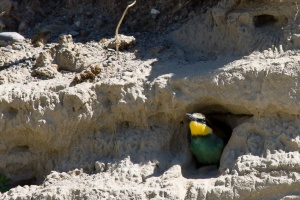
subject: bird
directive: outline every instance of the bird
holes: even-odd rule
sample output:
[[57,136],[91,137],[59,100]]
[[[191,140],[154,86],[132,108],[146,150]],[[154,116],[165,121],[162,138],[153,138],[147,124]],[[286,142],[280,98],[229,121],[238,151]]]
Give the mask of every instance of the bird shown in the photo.
[[[228,128],[222,122],[220,127],[209,126],[205,115],[201,113],[195,113],[191,114],[187,113],[187,115],[191,121],[190,120],[189,126],[191,135],[190,136],[190,149],[192,153],[195,157],[201,167],[209,165],[215,165],[219,166],[220,161],[222,154],[224,148],[229,139],[228,136]],[[224,129],[226,130],[222,130],[222,126]],[[220,123],[216,124],[220,125]]]

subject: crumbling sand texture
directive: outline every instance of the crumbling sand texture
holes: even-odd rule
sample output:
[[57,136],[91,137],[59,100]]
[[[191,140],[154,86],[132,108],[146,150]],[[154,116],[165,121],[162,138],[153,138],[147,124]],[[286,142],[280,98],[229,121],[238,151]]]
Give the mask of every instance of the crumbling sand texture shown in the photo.
[[261,1],[233,0],[221,1],[218,5],[207,11],[207,15],[197,15],[187,23],[173,33],[172,36],[181,46],[189,50],[189,52],[202,52],[211,56],[222,54],[226,54],[243,55],[248,54],[256,50],[264,50],[273,46],[288,49],[299,48],[299,30],[298,26],[299,22],[298,14],[299,10],[299,2],[295,1],[273,1],[263,0]]
[[[0,53],[4,69],[0,71],[0,173],[11,179],[12,184],[22,184],[1,195],[2,199],[255,199],[300,199],[300,167],[299,72],[300,53],[297,49],[297,16],[296,2],[284,1],[221,1],[203,14],[190,19],[186,24],[168,34],[157,37],[139,37],[131,50],[121,52],[118,59],[113,50],[104,48],[101,43],[93,41],[85,43],[74,42],[70,35],[63,36],[64,42],[35,47],[28,43],[14,45],[12,49],[2,48]],[[232,135],[223,153],[219,169],[215,165],[198,169],[189,149],[188,124],[186,113],[200,112],[227,123],[232,129]],[[89,68],[90,64],[99,66],[101,72],[92,80],[88,79],[75,85],[74,76]],[[12,60],[20,60],[15,65]]]

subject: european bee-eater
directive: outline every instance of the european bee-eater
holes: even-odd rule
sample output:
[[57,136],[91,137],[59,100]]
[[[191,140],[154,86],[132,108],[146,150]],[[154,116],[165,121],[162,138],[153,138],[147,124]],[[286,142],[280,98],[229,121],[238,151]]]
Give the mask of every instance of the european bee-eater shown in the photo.
[[189,127],[191,132],[191,140],[190,149],[200,165],[212,165],[216,164],[219,165],[220,159],[224,148],[226,143],[226,136],[221,136],[216,134],[212,128],[207,125],[207,121],[205,115],[200,113],[195,113],[191,114],[187,113],[190,119]]

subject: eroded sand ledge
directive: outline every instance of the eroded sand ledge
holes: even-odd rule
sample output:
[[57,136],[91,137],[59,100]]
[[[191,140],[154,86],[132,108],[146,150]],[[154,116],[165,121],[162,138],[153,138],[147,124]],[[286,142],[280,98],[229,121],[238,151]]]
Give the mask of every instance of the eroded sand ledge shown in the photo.
[[[120,56],[130,67],[119,76],[73,85],[71,84],[73,75],[64,74],[48,80],[28,81],[23,80],[17,84],[18,73],[11,75],[9,69],[0,75],[7,77],[7,82],[0,86],[0,171],[16,182],[35,179],[41,184],[14,188],[1,196],[5,199],[30,198],[40,199],[47,198],[74,199],[89,198],[126,199],[130,198],[139,199],[155,198],[160,199],[281,199],[299,198],[300,149],[299,90],[299,70],[300,52],[294,49],[298,44],[283,40],[289,35],[282,32],[274,47],[269,46],[273,42],[258,34],[257,38],[263,38],[259,51],[253,51],[256,44],[245,41],[231,47],[224,43],[230,56],[208,50],[203,53],[188,53],[202,51],[181,40],[181,46],[173,45],[154,56],[140,58],[131,53],[125,53]],[[186,112],[200,112],[212,114],[229,124],[233,130],[232,136],[223,153],[220,168],[221,176],[214,168],[197,169],[188,148],[188,133]],[[194,29],[186,25],[170,35],[179,44],[183,31]],[[289,6],[294,9],[293,3],[284,2],[281,15],[287,14]],[[212,14],[225,8],[222,2],[211,10]],[[248,48],[243,50],[253,52],[243,56],[237,55],[244,45]],[[246,4],[238,7],[232,13],[240,12],[245,15],[243,9]],[[291,24],[289,16],[286,21],[280,17],[277,22]],[[30,69],[21,69],[25,71],[21,76],[30,76]],[[272,31],[276,28],[268,24],[264,29]],[[220,41],[217,35],[211,42]],[[225,22],[222,30],[229,30]],[[247,30],[255,32],[250,24]],[[275,12],[267,11],[268,16]],[[258,13],[259,17],[267,13]],[[224,18],[231,25],[229,18]]]

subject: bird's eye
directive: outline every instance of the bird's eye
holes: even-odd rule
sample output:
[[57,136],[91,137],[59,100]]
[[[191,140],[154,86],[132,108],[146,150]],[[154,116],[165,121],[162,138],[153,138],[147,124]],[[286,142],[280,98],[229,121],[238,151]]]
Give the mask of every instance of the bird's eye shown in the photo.
[[201,119],[197,119],[197,122],[204,123],[206,123],[206,120],[202,118]]

